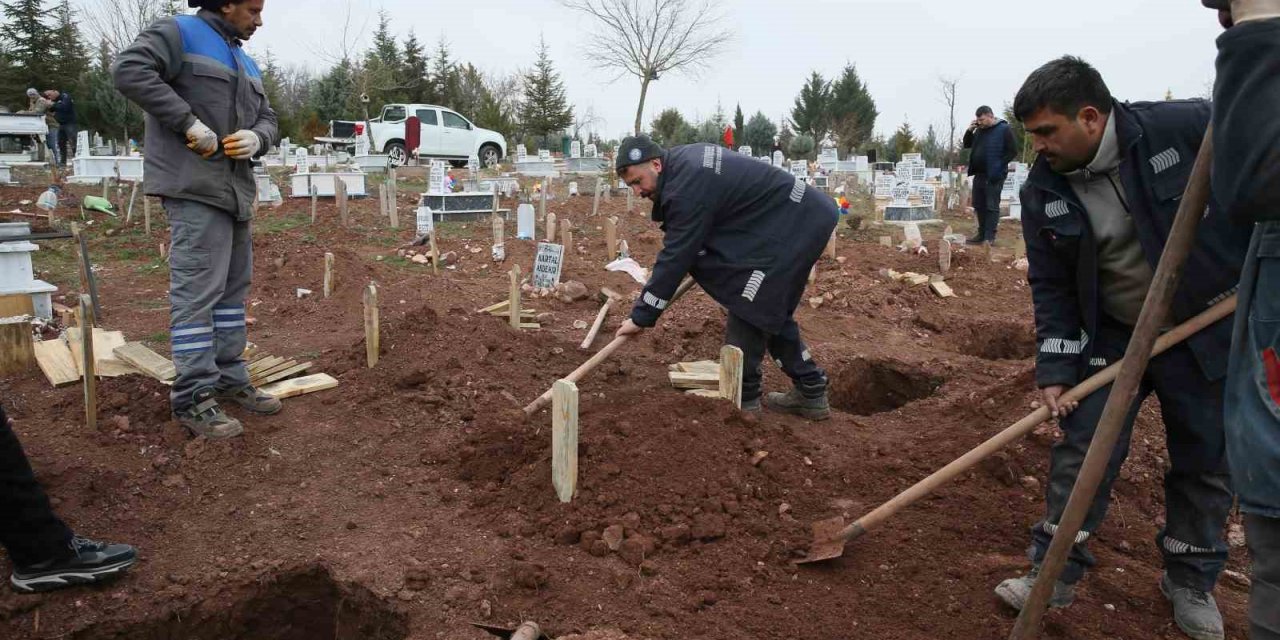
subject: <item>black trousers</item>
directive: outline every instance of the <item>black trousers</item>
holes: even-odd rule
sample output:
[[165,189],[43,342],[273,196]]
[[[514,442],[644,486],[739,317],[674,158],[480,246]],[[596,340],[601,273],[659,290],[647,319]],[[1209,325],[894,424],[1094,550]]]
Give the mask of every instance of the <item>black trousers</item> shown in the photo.
[[979,227],[976,236],[979,240],[994,242],[999,222],[1000,210],[1000,196],[1004,182],[1004,178],[990,178],[983,174],[973,175],[972,203]]
[[65,555],[68,551],[68,545],[73,536],[72,530],[54,514],[48,499],[35,477],[20,443],[10,427],[2,406],[0,406],[0,544],[7,550],[12,562],[17,565],[30,565]]
[[[1160,401],[1170,463],[1164,478],[1166,524],[1156,537],[1169,577],[1177,585],[1211,592],[1226,562],[1228,547],[1222,535],[1233,500],[1226,460],[1223,408],[1223,380],[1207,381],[1188,346],[1180,345],[1151,360],[1103,478],[1061,577],[1064,582],[1076,583],[1096,561],[1086,548],[1088,539],[1099,527],[1109,506],[1112,488],[1129,450],[1133,424],[1143,400],[1154,391]],[[1033,562],[1041,563],[1060,520],[1109,395],[1109,386],[1082,400],[1076,410],[1060,422],[1064,437],[1052,449],[1046,500],[1047,516],[1032,528],[1033,541],[1029,553]],[[1109,321],[1099,329],[1090,374],[1122,358],[1129,339],[1129,328]]]
[[1251,640],[1280,640],[1280,519],[1245,513],[1244,518],[1249,550],[1253,560],[1249,615]]
[[57,143],[58,149],[58,155],[57,162],[62,166],[69,164],[68,147],[74,156],[78,128],[75,123],[59,124],[59,134]]
[[800,330],[794,318],[789,319],[778,334],[771,335],[730,313],[726,327],[726,343],[741,349],[744,356],[742,402],[754,401],[761,396],[762,364],[766,349],[779,366],[808,398],[821,396],[825,391],[827,380],[824,372],[812,359],[808,349],[800,338]]

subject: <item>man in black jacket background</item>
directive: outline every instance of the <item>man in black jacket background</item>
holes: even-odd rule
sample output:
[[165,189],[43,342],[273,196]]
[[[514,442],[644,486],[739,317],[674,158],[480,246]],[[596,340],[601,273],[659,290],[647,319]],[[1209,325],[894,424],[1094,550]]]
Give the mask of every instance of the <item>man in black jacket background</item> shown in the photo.
[[[1085,61],[1070,56],[1048,62],[1030,75],[1016,97],[1014,110],[1033,140],[1038,158],[1022,191],[1023,223],[1036,321],[1038,345],[1036,379],[1046,405],[1060,421],[1063,439],[1052,448],[1045,517],[1033,526],[1029,555],[1034,565],[1029,575],[1004,581],[995,591],[1009,605],[1020,609],[1032,587],[1106,403],[1109,388],[1074,404],[1058,401],[1063,391],[1123,357],[1209,121],[1210,105],[1202,100],[1124,104],[1114,101],[1099,73]],[[1232,501],[1223,430],[1223,387],[1232,321],[1226,318],[1151,361],[1121,437],[1051,600],[1053,606],[1066,607],[1074,598],[1074,585],[1095,562],[1086,545],[1105,517],[1112,488],[1127,453],[1134,419],[1143,400],[1154,391],[1160,402],[1170,463],[1165,479],[1166,520],[1157,537],[1166,568],[1159,587],[1172,604],[1175,623],[1195,640],[1223,639],[1222,618],[1211,593],[1228,555],[1222,533]],[[1248,231],[1228,224],[1221,209],[1211,203],[1197,234],[1172,305],[1170,324],[1184,321],[1233,294],[1248,243]]]
[[742,349],[744,355],[742,399],[743,410],[760,410],[761,365],[766,349],[795,384],[789,393],[769,393],[764,402],[771,408],[815,420],[828,419],[827,378],[803,342],[793,315],[803,295],[810,269],[819,258],[834,230],[839,214],[833,199],[780,169],[715,145],[695,144],[664,150],[644,135],[623,139],[616,161],[619,176],[638,195],[654,201],[652,217],[664,231],[664,246],[658,256],[651,276],[617,336],[634,335],[655,324],[687,272],[729,313],[725,342]]
[[965,132],[963,139],[963,148],[971,149],[968,175],[973,176],[972,203],[979,226],[975,235],[968,240],[967,244],[980,244],[984,242],[994,242],[1000,217],[1000,196],[1008,171],[1008,164],[1016,157],[1017,151],[1011,128],[1006,121],[997,119],[990,107],[983,105],[976,110],[976,118]]
[[1218,38],[1217,76],[1215,81],[1213,190],[1231,222],[1254,231],[1242,274],[1226,391],[1226,433],[1227,451],[1252,561],[1249,619],[1251,640],[1280,640],[1280,354],[1280,119],[1280,0],[1203,0],[1204,5],[1217,9],[1226,32]]

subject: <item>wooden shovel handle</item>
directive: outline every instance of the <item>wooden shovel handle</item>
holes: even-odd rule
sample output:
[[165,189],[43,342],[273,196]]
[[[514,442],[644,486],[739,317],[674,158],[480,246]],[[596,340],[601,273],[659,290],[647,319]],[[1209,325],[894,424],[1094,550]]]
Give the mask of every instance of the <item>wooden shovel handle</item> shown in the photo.
[[[902,509],[930,494],[991,455],[1026,435],[1051,417],[1048,407],[1040,407],[1025,417],[888,501],[844,528],[837,537],[847,542],[872,529]],[[1237,298],[1234,294],[1209,309],[1179,325],[1158,338],[1153,348],[1152,357],[1160,354],[1214,323],[1231,315],[1236,310]],[[1115,380],[1121,368],[1122,359],[1096,373],[1063,394],[1059,402],[1073,402],[1081,400]]]

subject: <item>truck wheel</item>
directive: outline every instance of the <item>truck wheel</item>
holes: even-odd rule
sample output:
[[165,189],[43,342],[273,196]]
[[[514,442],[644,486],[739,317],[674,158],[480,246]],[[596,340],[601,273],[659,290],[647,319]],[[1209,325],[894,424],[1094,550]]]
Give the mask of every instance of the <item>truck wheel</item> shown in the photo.
[[391,142],[386,145],[385,153],[388,155],[390,167],[399,167],[404,165],[407,160],[406,150],[404,144],[399,142]]
[[501,159],[499,148],[495,145],[491,144],[484,144],[480,150],[479,155],[481,166],[487,168],[493,168],[499,166]]

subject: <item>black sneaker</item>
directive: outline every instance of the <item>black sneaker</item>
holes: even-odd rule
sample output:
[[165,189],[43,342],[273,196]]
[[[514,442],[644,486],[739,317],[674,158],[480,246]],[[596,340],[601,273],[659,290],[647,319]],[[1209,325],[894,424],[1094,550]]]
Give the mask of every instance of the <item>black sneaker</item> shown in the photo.
[[983,238],[976,236],[965,239],[965,245],[981,245],[985,242]]
[[11,578],[11,584],[16,591],[23,593],[43,592],[67,587],[104,581],[117,576],[137,561],[136,549],[130,545],[99,542],[80,537],[75,537],[68,543],[73,555],[23,567],[15,565]]

